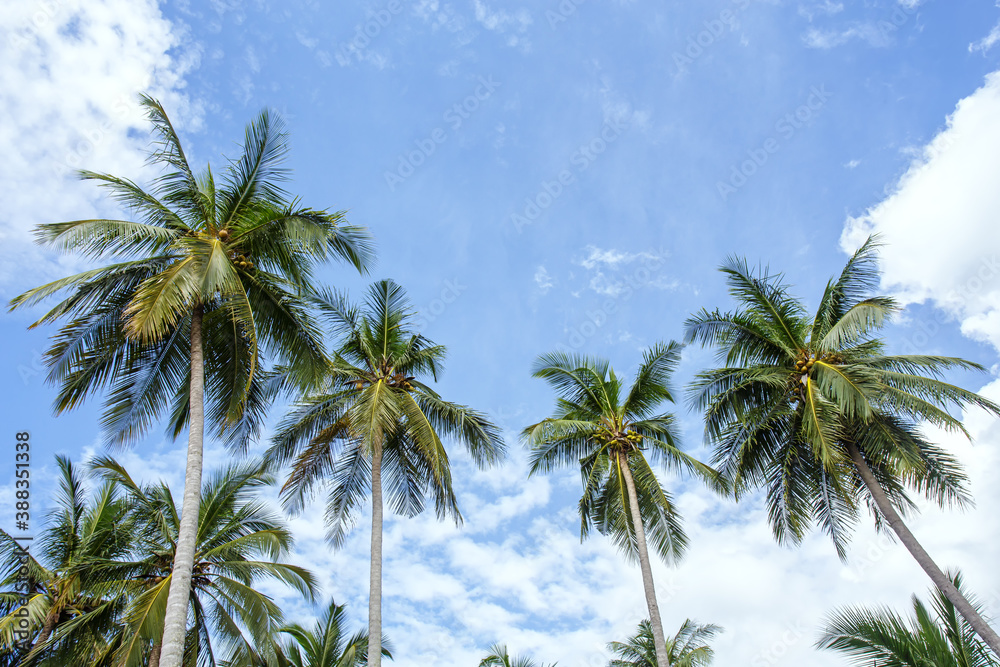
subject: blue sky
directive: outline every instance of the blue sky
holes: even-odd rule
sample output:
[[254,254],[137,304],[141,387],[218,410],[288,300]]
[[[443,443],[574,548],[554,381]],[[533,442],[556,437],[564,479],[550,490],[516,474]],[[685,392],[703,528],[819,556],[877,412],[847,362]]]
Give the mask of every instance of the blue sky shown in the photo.
[[[467,523],[461,531],[427,517],[387,524],[385,628],[400,649],[399,665],[416,665],[440,652],[443,664],[472,664],[495,639],[559,664],[603,664],[602,644],[625,635],[645,613],[638,573],[597,537],[580,546],[573,514],[579,485],[573,471],[527,482],[515,432],[549,412],[553,397],[528,371],[534,356],[560,347],[608,357],[619,370],[632,373],[646,345],[680,337],[683,321],[693,310],[729,305],[717,266],[732,253],[782,271],[809,303],[867,233],[879,230],[886,239],[884,288],[909,305],[887,336],[897,350],[958,354],[995,369],[1000,345],[996,172],[1000,164],[1000,10],[993,2],[725,0],[707,2],[547,1],[525,5],[474,0],[394,2],[189,2],[40,0],[12,7],[0,28],[0,125],[3,258],[0,262],[0,291],[5,299],[84,265],[30,244],[33,224],[120,213],[90,185],[71,180],[68,169],[80,167],[148,180],[142,157],[149,136],[135,99],[144,90],[163,100],[196,165],[236,155],[244,124],[265,106],[282,113],[291,136],[292,191],[311,207],[348,210],[348,219],[373,231],[379,263],[367,279],[334,265],[322,271],[323,280],[359,296],[371,278],[392,277],[408,290],[425,334],[449,348],[440,393],[490,413],[507,431],[513,459],[501,472],[477,473],[458,455],[456,476]],[[928,584],[900,548],[881,548],[871,532],[860,531],[847,567],[820,536],[794,551],[773,545],[759,502],[734,506],[681,479],[667,478],[678,494],[692,538],[692,552],[678,570],[656,569],[668,632],[687,616],[724,625],[717,664],[842,664],[811,649],[822,615],[840,603],[904,602]],[[7,352],[2,362],[5,426],[32,431],[40,479],[58,451],[81,459],[99,448],[95,404],[55,419],[38,357],[53,329],[26,331],[33,314],[19,311],[0,320]],[[971,416],[979,447],[953,444],[972,470],[978,509],[963,516],[928,510],[913,523],[943,564],[964,567],[984,596],[1000,589],[995,515],[1000,507],[996,424]],[[364,516],[345,551],[330,554],[323,543],[318,511],[295,519],[299,556],[323,574],[326,590],[362,621],[367,597],[367,535]],[[126,456],[137,467],[179,483],[182,453],[157,432]],[[677,385],[711,362],[710,353],[686,350]],[[698,417],[680,406],[688,447],[701,452]],[[968,375],[956,379],[977,390],[993,378]],[[287,597],[288,615],[302,618],[311,611]]]

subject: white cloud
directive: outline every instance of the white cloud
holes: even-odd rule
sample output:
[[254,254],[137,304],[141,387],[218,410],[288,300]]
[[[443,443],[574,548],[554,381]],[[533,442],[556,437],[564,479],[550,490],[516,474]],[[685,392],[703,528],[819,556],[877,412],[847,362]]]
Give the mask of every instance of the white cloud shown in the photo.
[[182,93],[184,73],[196,64],[198,56],[152,0],[105,0],[101,2],[69,1],[8,3],[5,7],[5,37],[0,43],[0,108],[5,109],[6,120],[0,126],[0,196],[5,206],[0,218],[0,241],[7,249],[0,264],[0,288],[8,298],[23,289],[81,267],[78,258],[56,258],[31,244],[30,230],[39,223],[120,214],[93,183],[79,183],[72,175],[75,169],[83,168],[141,179],[149,128],[137,103],[137,94],[144,91],[162,100],[176,125],[182,128],[198,127],[199,112]]
[[554,281],[544,265],[540,265],[537,269],[534,275],[534,280],[539,290],[542,294],[546,294],[554,285]]
[[477,21],[489,30],[503,34],[511,30],[518,33],[524,33],[529,28],[533,21],[531,14],[523,8],[511,14],[504,10],[494,11],[480,0],[474,0],[475,14]]
[[830,49],[839,46],[856,39],[863,41],[874,47],[885,47],[891,43],[888,34],[880,30],[875,24],[867,23],[860,23],[845,29],[831,29],[823,30],[812,28],[807,31],[803,39],[806,45],[811,48]]
[[831,0],[824,0],[820,3],[814,3],[807,5],[801,5],[798,10],[800,15],[805,17],[811,22],[815,16],[819,15],[830,16],[842,12],[844,8],[843,2],[834,2]]
[[947,119],[947,126],[922,149],[887,197],[861,215],[847,220],[841,242],[845,250],[853,250],[873,231],[883,235],[886,246],[881,253],[884,284],[906,304],[930,300],[961,321],[964,334],[1000,347],[1000,236],[997,232],[1000,191],[995,182],[1000,167],[1000,71],[988,75],[984,86],[959,102],[953,114]]
[[[809,48],[830,49],[858,39],[872,47],[881,48],[892,46],[899,30],[909,24],[917,9],[921,5],[921,0],[898,0],[897,5],[883,16],[868,21],[855,21],[845,28],[822,29],[810,28],[803,37],[804,42]],[[836,5],[826,2],[831,10],[836,9]],[[818,12],[808,14],[810,21]],[[828,16],[837,13],[836,11],[827,11]]]
[[998,23],[991,31],[988,35],[978,42],[973,43],[969,45],[969,51],[972,52],[979,51],[984,53],[989,50],[1000,41],[1000,23]]
[[247,45],[245,51],[245,60],[250,71],[255,74],[259,74],[261,67],[260,61],[255,48],[251,45]]
[[633,253],[611,249],[602,249],[588,244],[586,248],[587,256],[581,260],[575,261],[578,265],[588,269],[598,268],[602,265],[610,268],[614,268],[640,260],[657,260],[665,258],[665,254],[660,251]]

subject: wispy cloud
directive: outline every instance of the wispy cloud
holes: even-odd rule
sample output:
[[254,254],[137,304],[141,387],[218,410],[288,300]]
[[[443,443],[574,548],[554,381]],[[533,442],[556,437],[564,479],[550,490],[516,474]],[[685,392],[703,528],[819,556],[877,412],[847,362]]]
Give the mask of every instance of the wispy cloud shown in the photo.
[[892,43],[886,33],[882,31],[874,23],[860,23],[845,29],[831,29],[823,30],[812,28],[808,30],[803,38],[804,43],[810,48],[829,49],[839,46],[854,40],[859,40],[865,42],[873,47],[885,47]]
[[537,269],[534,275],[534,280],[539,290],[542,294],[546,294],[555,284],[553,279],[548,272],[545,266],[540,265]]
[[798,11],[800,15],[805,17],[811,22],[817,15],[830,16],[840,13],[844,10],[844,4],[841,2],[834,2],[831,0],[823,0],[823,2],[800,5]]
[[969,51],[972,52],[978,51],[984,53],[988,51],[1000,41],[1000,22],[990,30],[992,31],[988,35],[979,41],[969,45]]
[[593,246],[586,246],[587,255],[582,259],[574,261],[576,264],[588,269],[592,269],[602,266],[615,268],[645,259],[663,259],[662,251],[627,252],[614,249],[604,249]]

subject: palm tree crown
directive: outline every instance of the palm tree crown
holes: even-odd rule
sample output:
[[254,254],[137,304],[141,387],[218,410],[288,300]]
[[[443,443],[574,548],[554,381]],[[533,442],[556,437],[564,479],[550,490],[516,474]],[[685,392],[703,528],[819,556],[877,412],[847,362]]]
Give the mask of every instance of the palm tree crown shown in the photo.
[[[318,290],[315,298],[340,341],[323,383],[302,397],[278,428],[267,456],[277,465],[292,461],[291,472],[281,491],[289,508],[299,510],[318,484],[328,484],[327,512],[328,536],[334,546],[341,546],[362,499],[371,491],[372,506],[371,596],[369,606],[369,666],[380,665],[381,609],[381,545],[384,474],[388,503],[399,513],[409,516],[422,512],[426,493],[433,495],[438,516],[452,515],[458,523],[461,519],[452,485],[449,458],[440,435],[448,435],[463,443],[476,464],[481,466],[499,463],[507,449],[497,428],[480,412],[444,400],[422,380],[422,376],[438,377],[445,349],[412,331],[408,304],[402,288],[388,279],[372,285],[363,311],[349,303],[345,297]],[[276,388],[295,383],[290,369],[273,383]]]
[[735,312],[703,311],[687,320],[687,338],[717,347],[724,367],[700,373],[694,387],[693,402],[705,412],[707,438],[715,445],[715,464],[732,481],[737,497],[759,487],[766,486],[770,521],[778,542],[798,543],[816,519],[829,534],[842,558],[865,491],[864,481],[854,470],[849,448],[857,447],[896,509],[913,508],[904,486],[907,482],[939,503],[963,505],[970,501],[958,462],[948,452],[926,440],[919,432],[917,420],[964,432],[961,421],[947,412],[947,406],[975,405],[1000,413],[999,408],[979,395],[944,382],[940,375],[948,369],[983,369],[978,364],[953,357],[921,355],[886,355],[884,342],[873,335],[898,310],[891,298],[868,295],[878,282],[876,242],[870,238],[851,258],[838,280],[829,282],[814,316],[810,316],[777,275],[755,273],[740,259],[730,259],[722,269],[741,308]]
[[669,413],[656,413],[656,408],[665,401],[673,401],[668,381],[679,360],[680,346],[672,342],[667,345],[659,344],[647,351],[634,382],[624,396],[625,385],[606,360],[561,353],[552,353],[538,357],[533,375],[543,379],[558,393],[557,408],[553,416],[524,429],[521,436],[531,448],[529,474],[545,473],[564,465],[580,466],[584,487],[579,505],[582,537],[586,537],[594,526],[602,534],[610,536],[629,558],[638,559],[636,537],[623,475],[626,465],[634,478],[644,528],[658,554],[668,562],[678,559],[686,548],[687,540],[670,494],[658,481],[650,462],[672,469],[686,469],[714,483],[716,479],[714,471],[679,449],[675,417]]
[[550,665],[541,665],[528,655],[517,655],[513,656],[509,655],[506,645],[497,642],[489,647],[489,654],[480,661],[479,667],[556,667],[557,663],[553,663]]
[[[188,630],[186,661],[215,666],[218,655],[240,655],[255,653],[274,666],[279,650],[275,636],[284,619],[280,607],[267,595],[254,588],[265,579],[285,584],[312,601],[316,591],[315,578],[307,569],[284,562],[290,552],[294,540],[283,522],[254,493],[276,481],[257,464],[247,463],[227,467],[214,473],[203,485],[189,606],[194,625]],[[122,615],[115,657],[116,666],[146,665],[150,653],[159,653],[168,588],[171,583],[180,517],[172,494],[167,484],[140,484],[114,459],[100,456],[91,465],[105,480],[122,488],[132,508],[137,526],[132,559],[104,565],[105,576],[117,577],[132,595]]]
[[[12,657],[18,652],[14,646],[19,638],[14,632],[15,628],[24,631],[18,622],[22,613],[28,621],[28,640],[31,648],[17,664],[42,666],[84,663],[109,650],[108,634],[112,631],[125,603],[121,590],[103,568],[130,555],[136,538],[136,524],[128,504],[114,485],[105,483],[89,498],[85,492],[79,470],[65,457],[56,457],[61,479],[55,500],[56,505],[35,547],[23,552],[20,545],[6,532],[0,531],[0,560],[3,570],[3,591],[0,595],[0,647]],[[27,568],[27,588],[25,592],[20,568],[23,560]],[[22,607],[20,602],[25,596],[29,601]]]
[[320,291],[315,297],[334,332],[342,337],[320,389],[303,396],[279,425],[266,457],[277,466],[292,461],[291,471],[282,491],[287,507],[297,512],[317,486],[329,482],[327,513],[330,541],[337,547],[343,543],[356,511],[371,487],[371,458],[378,453],[387,479],[387,501],[398,512],[409,517],[423,511],[425,492],[433,495],[438,516],[452,515],[457,521],[461,519],[452,487],[448,456],[440,435],[450,435],[463,443],[477,464],[484,465],[500,463],[507,449],[498,430],[480,412],[443,400],[421,377],[427,375],[437,380],[446,350],[408,329],[411,317],[403,288],[386,279],[371,286],[364,313],[342,295]]
[[529,474],[548,471],[559,465],[580,465],[584,492],[579,504],[582,540],[593,526],[613,539],[625,554],[639,563],[656,649],[658,667],[667,667],[667,656],[647,548],[647,531],[658,554],[669,562],[680,557],[688,543],[670,494],[661,485],[644,453],[648,452],[653,462],[669,468],[687,469],[720,489],[717,473],[678,448],[674,416],[656,411],[663,401],[673,401],[668,381],[679,360],[679,344],[658,344],[646,352],[634,382],[623,397],[624,384],[605,360],[561,353],[540,356],[533,373],[548,382],[558,396],[555,416],[525,428],[521,436],[531,448]]
[[[289,667],[359,667],[367,662],[368,644],[368,636],[366,632],[360,631],[348,636],[344,627],[346,618],[345,606],[332,601],[311,629],[299,624],[284,625],[279,632],[289,635],[289,641],[281,647]],[[383,635],[381,642],[382,655],[391,659],[391,642]]]
[[[32,326],[68,318],[46,355],[51,379],[60,383],[56,412],[75,407],[96,389],[111,388],[102,421],[109,443],[127,443],[141,437],[157,416],[169,408],[171,431],[176,436],[183,428],[189,415],[190,326],[196,311],[202,320],[210,417],[220,430],[244,416],[260,345],[291,364],[322,364],[322,339],[297,296],[301,286],[312,282],[315,263],[340,255],[363,271],[371,259],[371,242],[363,229],[344,224],[343,214],[300,207],[279,185],[289,174],[281,166],[287,152],[287,137],[280,119],[266,110],[247,127],[243,155],[232,161],[222,182],[217,184],[210,168],[198,175],[193,172],[170,120],[157,100],[141,98],[158,139],[148,161],[167,168],[148,191],[128,179],[84,170],[82,178],[97,181],[133,214],[133,220],[92,219],[40,225],[35,235],[41,243],[108,264],[28,291],[11,302],[12,309],[31,305],[67,289],[71,293]],[[261,405],[250,391],[251,411],[258,418]]]
[[1000,655],[1000,639],[960,595],[899,517],[914,506],[906,491],[907,485],[942,505],[965,505],[971,501],[960,465],[950,453],[927,440],[919,428],[922,421],[968,435],[961,421],[947,410],[973,405],[1000,415],[1000,408],[983,397],[944,381],[944,372],[954,369],[984,370],[980,365],[959,358],[927,355],[889,355],[876,333],[898,309],[891,298],[870,295],[878,284],[877,241],[871,237],[853,254],[838,279],[829,281],[814,315],[810,316],[779,276],[751,270],[742,259],[730,259],[722,268],[739,309],[728,313],[704,310],[687,320],[687,339],[718,347],[723,367],[700,373],[693,387],[693,402],[705,413],[707,439],[714,445],[714,460],[739,496],[762,487],[766,488],[769,520],[778,543],[799,543],[815,521],[830,535],[840,557],[845,560],[848,541],[865,500],[872,509],[878,525],[888,524],[935,582]]
[[[958,613],[956,607],[936,588],[932,593],[931,609],[915,595],[912,598],[913,614],[908,620],[889,608],[849,608],[838,611],[829,618],[817,647],[844,653],[857,667],[924,667],[997,667],[1000,662],[977,636],[971,627]],[[962,590],[961,576],[957,574],[950,577],[958,590]]]
[[[674,637],[667,639],[668,664],[672,667],[705,667],[711,664],[715,653],[708,643],[722,630],[719,626],[698,624],[686,619]],[[640,622],[636,634],[628,638],[627,642],[610,642],[607,649],[619,657],[608,662],[608,667],[656,667],[656,657],[653,634],[649,620],[645,619]]]

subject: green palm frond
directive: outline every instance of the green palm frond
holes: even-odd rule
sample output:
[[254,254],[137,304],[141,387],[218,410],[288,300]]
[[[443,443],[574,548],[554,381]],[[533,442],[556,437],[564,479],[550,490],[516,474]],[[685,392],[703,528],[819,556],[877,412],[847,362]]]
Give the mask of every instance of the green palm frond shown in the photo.
[[532,374],[544,380],[557,392],[555,415],[523,429],[521,439],[529,448],[529,475],[547,472],[561,466],[580,465],[583,491],[579,504],[582,539],[594,528],[611,539],[632,560],[640,557],[623,468],[626,464],[634,482],[643,529],[652,548],[668,563],[680,558],[688,542],[670,496],[657,479],[646,457],[662,468],[693,472],[718,488],[726,488],[726,482],[713,469],[680,450],[677,424],[672,414],[656,414],[657,407],[672,399],[668,381],[679,360],[681,346],[673,342],[655,345],[646,352],[633,384],[626,389],[607,361],[576,354],[556,352],[537,357]]
[[[698,624],[687,618],[673,637],[666,640],[669,667],[706,667],[711,664],[714,658],[714,651],[708,643],[723,631],[721,627],[711,624]],[[607,644],[607,649],[618,657],[608,662],[608,667],[656,667],[657,663],[651,625],[647,618],[640,622],[636,633],[623,642],[614,641]]]
[[[940,591],[934,589],[931,608],[914,595],[912,599],[913,614],[907,618],[885,606],[871,608],[851,607],[839,610],[828,617],[817,647],[842,653],[858,666],[893,667],[996,667],[1000,662]],[[950,577],[957,587],[962,590],[961,576],[956,573]]]
[[446,401],[420,379],[421,374],[435,377],[442,367],[444,348],[411,331],[412,317],[405,291],[393,281],[385,280],[372,284],[363,307],[356,307],[342,294],[321,287],[308,296],[338,336],[339,342],[330,355],[323,378],[308,385],[291,366],[282,367],[283,376],[275,383],[298,399],[277,429],[266,457],[276,465],[294,462],[281,492],[287,508],[298,512],[321,483],[328,487],[326,521],[330,543],[341,545],[370,486],[372,456],[380,452],[382,481],[391,509],[409,517],[424,509],[426,494],[432,495],[438,515],[461,518],[452,486],[449,457],[445,443],[448,438],[462,443],[478,466],[495,465],[504,458],[506,447],[499,430],[481,413],[463,405]]
[[[166,169],[146,188],[120,177],[82,170],[80,177],[100,184],[132,217],[125,220],[80,220],[41,225],[36,233],[39,243],[111,263],[34,289],[12,299],[11,308],[29,307],[60,293],[64,298],[35,324],[66,320],[45,358],[51,370],[50,380],[59,386],[56,411],[77,407],[92,393],[111,387],[101,425],[110,444],[127,444],[139,440],[157,420],[167,416],[167,431],[174,437],[187,426],[188,400],[178,388],[191,376],[177,356],[189,342],[191,315],[200,307],[211,330],[204,337],[208,367],[206,397],[211,428],[239,450],[259,434],[266,407],[258,376],[266,373],[263,356],[294,367],[300,376],[321,375],[326,364],[321,333],[312,316],[312,306],[304,295],[317,264],[331,258],[345,259],[364,272],[372,261],[372,244],[365,230],[348,225],[342,213],[333,214],[301,206],[278,185],[289,176],[282,165],[288,141],[277,115],[265,111],[248,126],[241,155],[228,163],[219,181],[209,168],[197,175],[189,164],[177,132],[160,103],[145,95],[140,99],[155,134],[148,161]],[[146,393],[129,390],[142,385]]]
[[872,294],[879,284],[876,238],[871,238],[850,258],[840,276],[828,283],[816,312],[810,319],[803,303],[792,295],[783,277],[732,258],[721,267],[739,308],[730,312],[703,310],[686,321],[686,340],[714,347],[723,366],[698,373],[689,391],[690,404],[705,415],[705,436],[713,448],[713,461],[738,497],[757,489],[766,489],[769,518],[777,541],[797,544],[813,524],[829,534],[842,558],[862,507],[874,507],[871,495],[849,461],[848,446],[857,446],[894,507],[903,512],[914,508],[904,489],[911,488],[942,504],[962,504],[968,501],[965,478],[955,460],[920,434],[920,422],[965,432],[956,411],[973,405],[1000,416],[1000,405],[945,381],[945,373],[955,370],[981,370],[982,366],[962,359],[924,355],[888,355],[878,333],[899,309],[892,299]]

